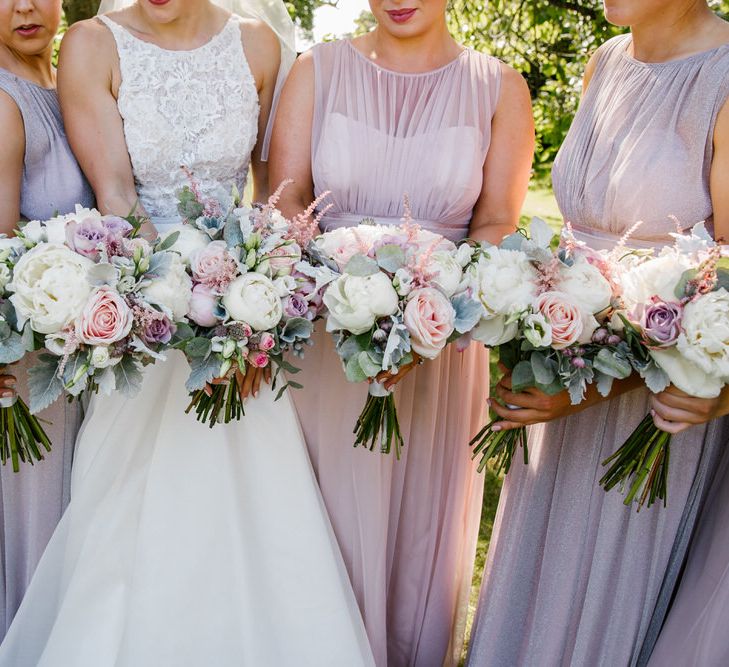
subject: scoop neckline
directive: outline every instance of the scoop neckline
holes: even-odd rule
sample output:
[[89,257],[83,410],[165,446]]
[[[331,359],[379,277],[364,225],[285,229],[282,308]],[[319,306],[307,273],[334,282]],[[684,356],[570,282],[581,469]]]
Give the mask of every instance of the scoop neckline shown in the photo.
[[445,64],[435,69],[422,72],[401,72],[384,67],[376,63],[359,51],[353,44],[351,39],[346,39],[345,42],[352,51],[361,59],[376,69],[388,74],[405,77],[423,77],[439,73],[452,67],[458,63],[471,50],[465,46],[458,55],[458,56]]
[[660,68],[678,65],[705,58],[723,49],[729,47],[729,42],[726,42],[710,49],[698,52],[694,54],[666,61],[652,62],[639,60],[629,53],[629,49],[633,42],[632,35],[627,35],[626,43],[622,53],[623,58],[632,63],[641,66],[651,68]]
[[138,37],[127,28],[120,23],[105,15],[103,18],[115,25],[132,39],[143,44],[163,52],[177,54],[192,54],[207,48],[214,44],[220,39],[227,29],[230,23],[234,21],[234,15],[230,14],[228,18],[219,31],[212,36],[208,41],[197,47],[190,49],[169,49],[161,46],[153,42]]
[[0,67],[0,71],[5,73],[14,79],[18,82],[22,83],[37,89],[43,91],[51,93],[57,93],[57,87],[48,88],[26,78],[20,76],[11,71],[4,68]]

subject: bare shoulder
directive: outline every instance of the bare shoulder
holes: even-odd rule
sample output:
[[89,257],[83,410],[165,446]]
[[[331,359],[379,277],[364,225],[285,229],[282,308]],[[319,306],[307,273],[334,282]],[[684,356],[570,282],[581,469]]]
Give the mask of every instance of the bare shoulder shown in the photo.
[[528,86],[524,76],[515,69],[503,62],[499,61],[501,77],[501,91],[498,105],[518,103],[526,101],[530,101],[530,94]]
[[272,29],[265,23],[261,21],[253,19],[244,19],[239,19],[242,39],[245,48],[251,47],[265,56],[270,57],[276,57],[280,52],[280,45],[278,37]]
[[114,38],[109,28],[96,18],[92,18],[72,24],[66,32],[61,43],[61,53],[83,56],[93,53],[95,57],[114,54],[115,48]]

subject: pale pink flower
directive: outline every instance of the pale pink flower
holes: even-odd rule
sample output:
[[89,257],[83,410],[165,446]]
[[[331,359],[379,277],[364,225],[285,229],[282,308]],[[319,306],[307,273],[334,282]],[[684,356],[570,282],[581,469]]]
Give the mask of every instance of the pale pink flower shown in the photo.
[[404,312],[404,323],[410,333],[412,349],[422,356],[431,359],[435,358],[445,346],[454,329],[455,312],[449,300],[441,291],[431,288],[421,288],[412,292]]
[[212,327],[219,321],[215,314],[215,310],[218,302],[218,298],[208,286],[203,284],[196,284],[192,291],[188,316],[192,321],[201,326],[206,327]]
[[542,293],[536,300],[536,308],[545,318],[552,329],[552,347],[556,349],[564,349],[576,343],[588,342],[599,324],[591,314],[586,314],[572,302],[567,294],[556,291]]
[[124,339],[129,333],[133,323],[133,315],[132,311],[124,300],[118,293],[108,286],[102,286],[93,291],[77,323],[76,332],[78,338],[82,343],[92,345],[105,345]]
[[228,286],[237,276],[239,271],[237,261],[229,254],[225,241],[213,241],[203,248],[196,251],[191,255],[190,263],[193,276],[196,281],[205,285],[218,294],[222,294]]

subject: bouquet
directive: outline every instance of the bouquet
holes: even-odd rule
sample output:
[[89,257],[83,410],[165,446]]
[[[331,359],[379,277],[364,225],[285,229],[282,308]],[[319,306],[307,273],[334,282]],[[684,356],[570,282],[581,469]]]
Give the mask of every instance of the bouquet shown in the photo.
[[[568,224],[560,237],[555,236],[546,223],[534,218],[528,234],[522,230],[505,238],[499,246],[480,245],[468,270],[481,308],[480,321],[470,336],[489,347],[498,347],[501,360],[512,372],[512,391],[518,393],[532,386],[551,396],[567,389],[572,404],[577,405],[584,400],[587,386],[594,383],[601,395],[608,396],[614,380],[628,377],[632,372],[628,346],[620,334],[612,330],[609,319],[617,289],[616,276],[618,262],[614,255],[592,251],[574,238]],[[480,456],[479,470],[483,469],[489,459],[495,459],[498,471],[508,472],[517,448],[522,447],[524,463],[528,463],[527,428],[500,431],[492,429],[502,420],[497,418],[488,423],[471,441],[474,457]]]
[[323,302],[327,309],[327,331],[334,334],[338,353],[342,360],[347,379],[351,382],[370,381],[367,401],[354,429],[356,435],[355,446],[363,445],[372,450],[377,442],[382,453],[389,453],[393,445],[398,459],[403,443],[393,396],[376,378],[383,372],[397,373],[402,366],[413,363],[413,352],[426,359],[435,359],[448,343],[472,328],[478,320],[479,306],[469,295],[463,269],[471,259],[472,249],[467,245],[460,250],[451,242],[412,223],[407,212],[401,227],[375,225],[371,220],[364,220],[359,226],[328,231],[313,242],[310,253],[316,268],[310,272],[318,287],[325,287]]
[[[164,237],[175,240],[169,248],[179,253],[193,283],[188,318],[191,325],[179,332],[176,344],[186,355],[192,369],[186,386],[192,397],[187,412],[194,409],[198,420],[212,426],[221,421],[239,420],[244,413],[239,376],[251,370],[275,366],[273,388],[281,371],[294,374],[299,370],[284,359],[286,351],[301,355],[313,332],[313,322],[322,310],[322,301],[312,279],[296,269],[307,264],[302,261],[302,250],[313,236],[319,220],[310,218],[319,199],[307,211],[289,221],[275,207],[285,182],[265,205],[248,208],[241,204],[238,192],[234,189],[230,202],[205,200],[193,182],[179,193],[178,209],[184,221]],[[288,380],[278,391],[277,400],[288,387],[301,388],[301,384]],[[208,385],[216,378],[227,379],[225,384]]]
[[[31,464],[44,458],[41,450],[50,451],[50,442],[37,418],[32,414],[24,401],[16,394],[13,399],[0,399],[0,461],[4,466],[10,459],[15,472],[19,471],[21,462]],[[6,289],[12,275],[6,263],[12,253],[20,253],[23,243],[17,238],[1,238],[0,243],[0,368],[15,363],[34,347],[33,335],[28,327],[18,330],[15,311],[7,297]]]
[[[700,224],[694,227],[690,236],[674,234],[675,244],[652,256],[635,259],[621,278],[622,307],[616,314],[616,326],[624,326],[624,335],[630,347],[632,364],[652,392],[659,393],[670,384],[697,398],[716,398],[729,381],[729,259]],[[648,414],[620,449],[602,463],[609,467],[600,482],[607,492],[617,485],[630,484],[624,503],[629,506],[636,499],[639,510],[645,503],[649,508],[657,499],[667,503],[667,483],[671,435],[657,428]]]
[[135,395],[142,383],[141,367],[160,359],[187,310],[190,297],[190,282],[178,255],[166,249],[166,243],[151,243],[137,235],[142,222],[131,216],[125,219],[109,216],[79,206],[73,213],[43,222],[28,222],[18,230],[12,250],[1,255],[0,270],[12,277],[6,287],[12,305],[17,330],[23,332],[28,348],[45,346],[48,351],[40,356],[40,363],[29,371],[30,411],[35,413],[47,407],[65,392],[73,399],[87,390],[109,394],[116,390],[129,397]]

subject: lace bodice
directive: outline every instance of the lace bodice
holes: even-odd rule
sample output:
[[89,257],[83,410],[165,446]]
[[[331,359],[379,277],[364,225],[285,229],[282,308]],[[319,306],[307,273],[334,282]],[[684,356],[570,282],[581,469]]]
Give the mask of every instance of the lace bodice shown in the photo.
[[240,25],[237,17],[231,17],[221,32],[200,48],[183,51],[167,50],[139,39],[106,16],[100,16],[115,38],[120,62],[121,82],[118,93],[118,103],[140,202],[155,222],[165,223],[177,218],[176,192],[189,181],[184,169],[193,173],[203,195],[220,197],[229,194],[233,182],[242,190],[257,137],[259,109],[257,89],[242,47]]

